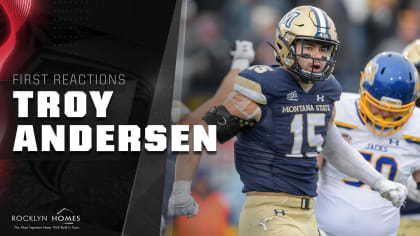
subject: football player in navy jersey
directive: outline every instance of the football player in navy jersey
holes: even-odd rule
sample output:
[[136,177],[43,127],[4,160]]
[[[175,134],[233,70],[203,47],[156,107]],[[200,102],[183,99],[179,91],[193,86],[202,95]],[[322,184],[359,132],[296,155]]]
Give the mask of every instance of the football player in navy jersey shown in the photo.
[[[335,114],[334,102],[340,99],[341,86],[331,74],[335,65],[334,56],[338,49],[339,43],[333,21],[323,10],[310,6],[300,6],[289,11],[279,22],[275,37],[275,46],[276,58],[280,65],[269,66],[265,65],[252,66],[240,72],[234,82],[234,88],[222,104],[213,108],[203,117],[203,125],[217,125],[217,139],[222,143],[236,136],[235,151],[235,165],[244,185],[243,190],[247,198],[240,217],[239,228],[239,235],[319,235],[313,208],[314,204],[313,198],[316,194],[316,156],[321,152],[329,157],[328,161],[341,171],[373,187],[385,198],[391,201],[395,207],[400,207],[404,201],[407,193],[406,188],[400,184],[387,180],[365,161],[361,155],[342,138],[333,122]],[[198,211],[198,206],[190,194],[191,182],[200,160],[201,155],[192,152],[178,156],[174,187],[169,203],[169,212],[175,215],[194,216]]]

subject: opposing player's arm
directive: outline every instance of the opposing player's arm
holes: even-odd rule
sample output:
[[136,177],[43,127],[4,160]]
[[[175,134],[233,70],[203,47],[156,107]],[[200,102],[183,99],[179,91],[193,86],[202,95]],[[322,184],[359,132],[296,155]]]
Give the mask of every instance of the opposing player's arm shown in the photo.
[[329,128],[326,143],[323,149],[322,154],[328,161],[340,171],[345,174],[358,179],[376,189],[382,196],[388,200],[390,200],[395,207],[399,207],[404,203],[407,193],[407,189],[402,185],[388,180],[377,171],[367,162],[365,160],[359,152],[355,149],[343,138],[338,129],[331,118],[329,124]]

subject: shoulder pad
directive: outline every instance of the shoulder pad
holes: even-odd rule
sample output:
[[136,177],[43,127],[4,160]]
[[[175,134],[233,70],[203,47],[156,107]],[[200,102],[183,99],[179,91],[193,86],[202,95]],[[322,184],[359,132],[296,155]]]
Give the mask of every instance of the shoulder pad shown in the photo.
[[264,84],[268,82],[267,80],[269,80],[268,75],[275,71],[271,66],[265,65],[254,65],[240,72],[239,74],[235,79],[234,86],[234,90],[240,93],[254,101],[261,104],[267,104],[267,98],[264,93]]

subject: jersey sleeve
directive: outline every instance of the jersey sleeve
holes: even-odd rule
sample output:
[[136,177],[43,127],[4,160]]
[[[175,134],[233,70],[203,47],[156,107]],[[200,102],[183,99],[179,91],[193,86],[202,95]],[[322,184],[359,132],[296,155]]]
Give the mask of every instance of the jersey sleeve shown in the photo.
[[269,91],[269,87],[266,80],[264,80],[264,73],[270,73],[271,67],[267,66],[252,66],[240,72],[235,79],[234,84],[234,90],[242,94],[257,103],[264,105],[268,103],[271,97]]

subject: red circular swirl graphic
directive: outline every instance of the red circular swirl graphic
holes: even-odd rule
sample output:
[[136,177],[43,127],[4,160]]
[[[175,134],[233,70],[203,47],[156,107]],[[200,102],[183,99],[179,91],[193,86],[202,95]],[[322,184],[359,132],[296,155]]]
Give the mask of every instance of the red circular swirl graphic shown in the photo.
[[[3,67],[6,61],[12,53],[13,49],[15,48],[17,33],[28,17],[31,8],[32,0],[0,0],[0,74],[2,75]],[[0,147],[4,146],[4,140],[7,133],[8,123],[8,107],[7,100],[3,85],[0,88]],[[4,187],[6,177],[3,170],[7,162],[5,160],[1,160],[0,165],[0,187]],[[7,79],[0,75],[0,82]]]
[[0,45],[0,73],[5,61],[9,57],[15,46],[16,40],[16,34],[27,18],[29,14],[31,6],[31,0],[3,0],[0,2],[0,6],[5,14],[6,22],[3,22],[6,26],[10,28],[10,32],[6,40],[2,40],[3,44]]

